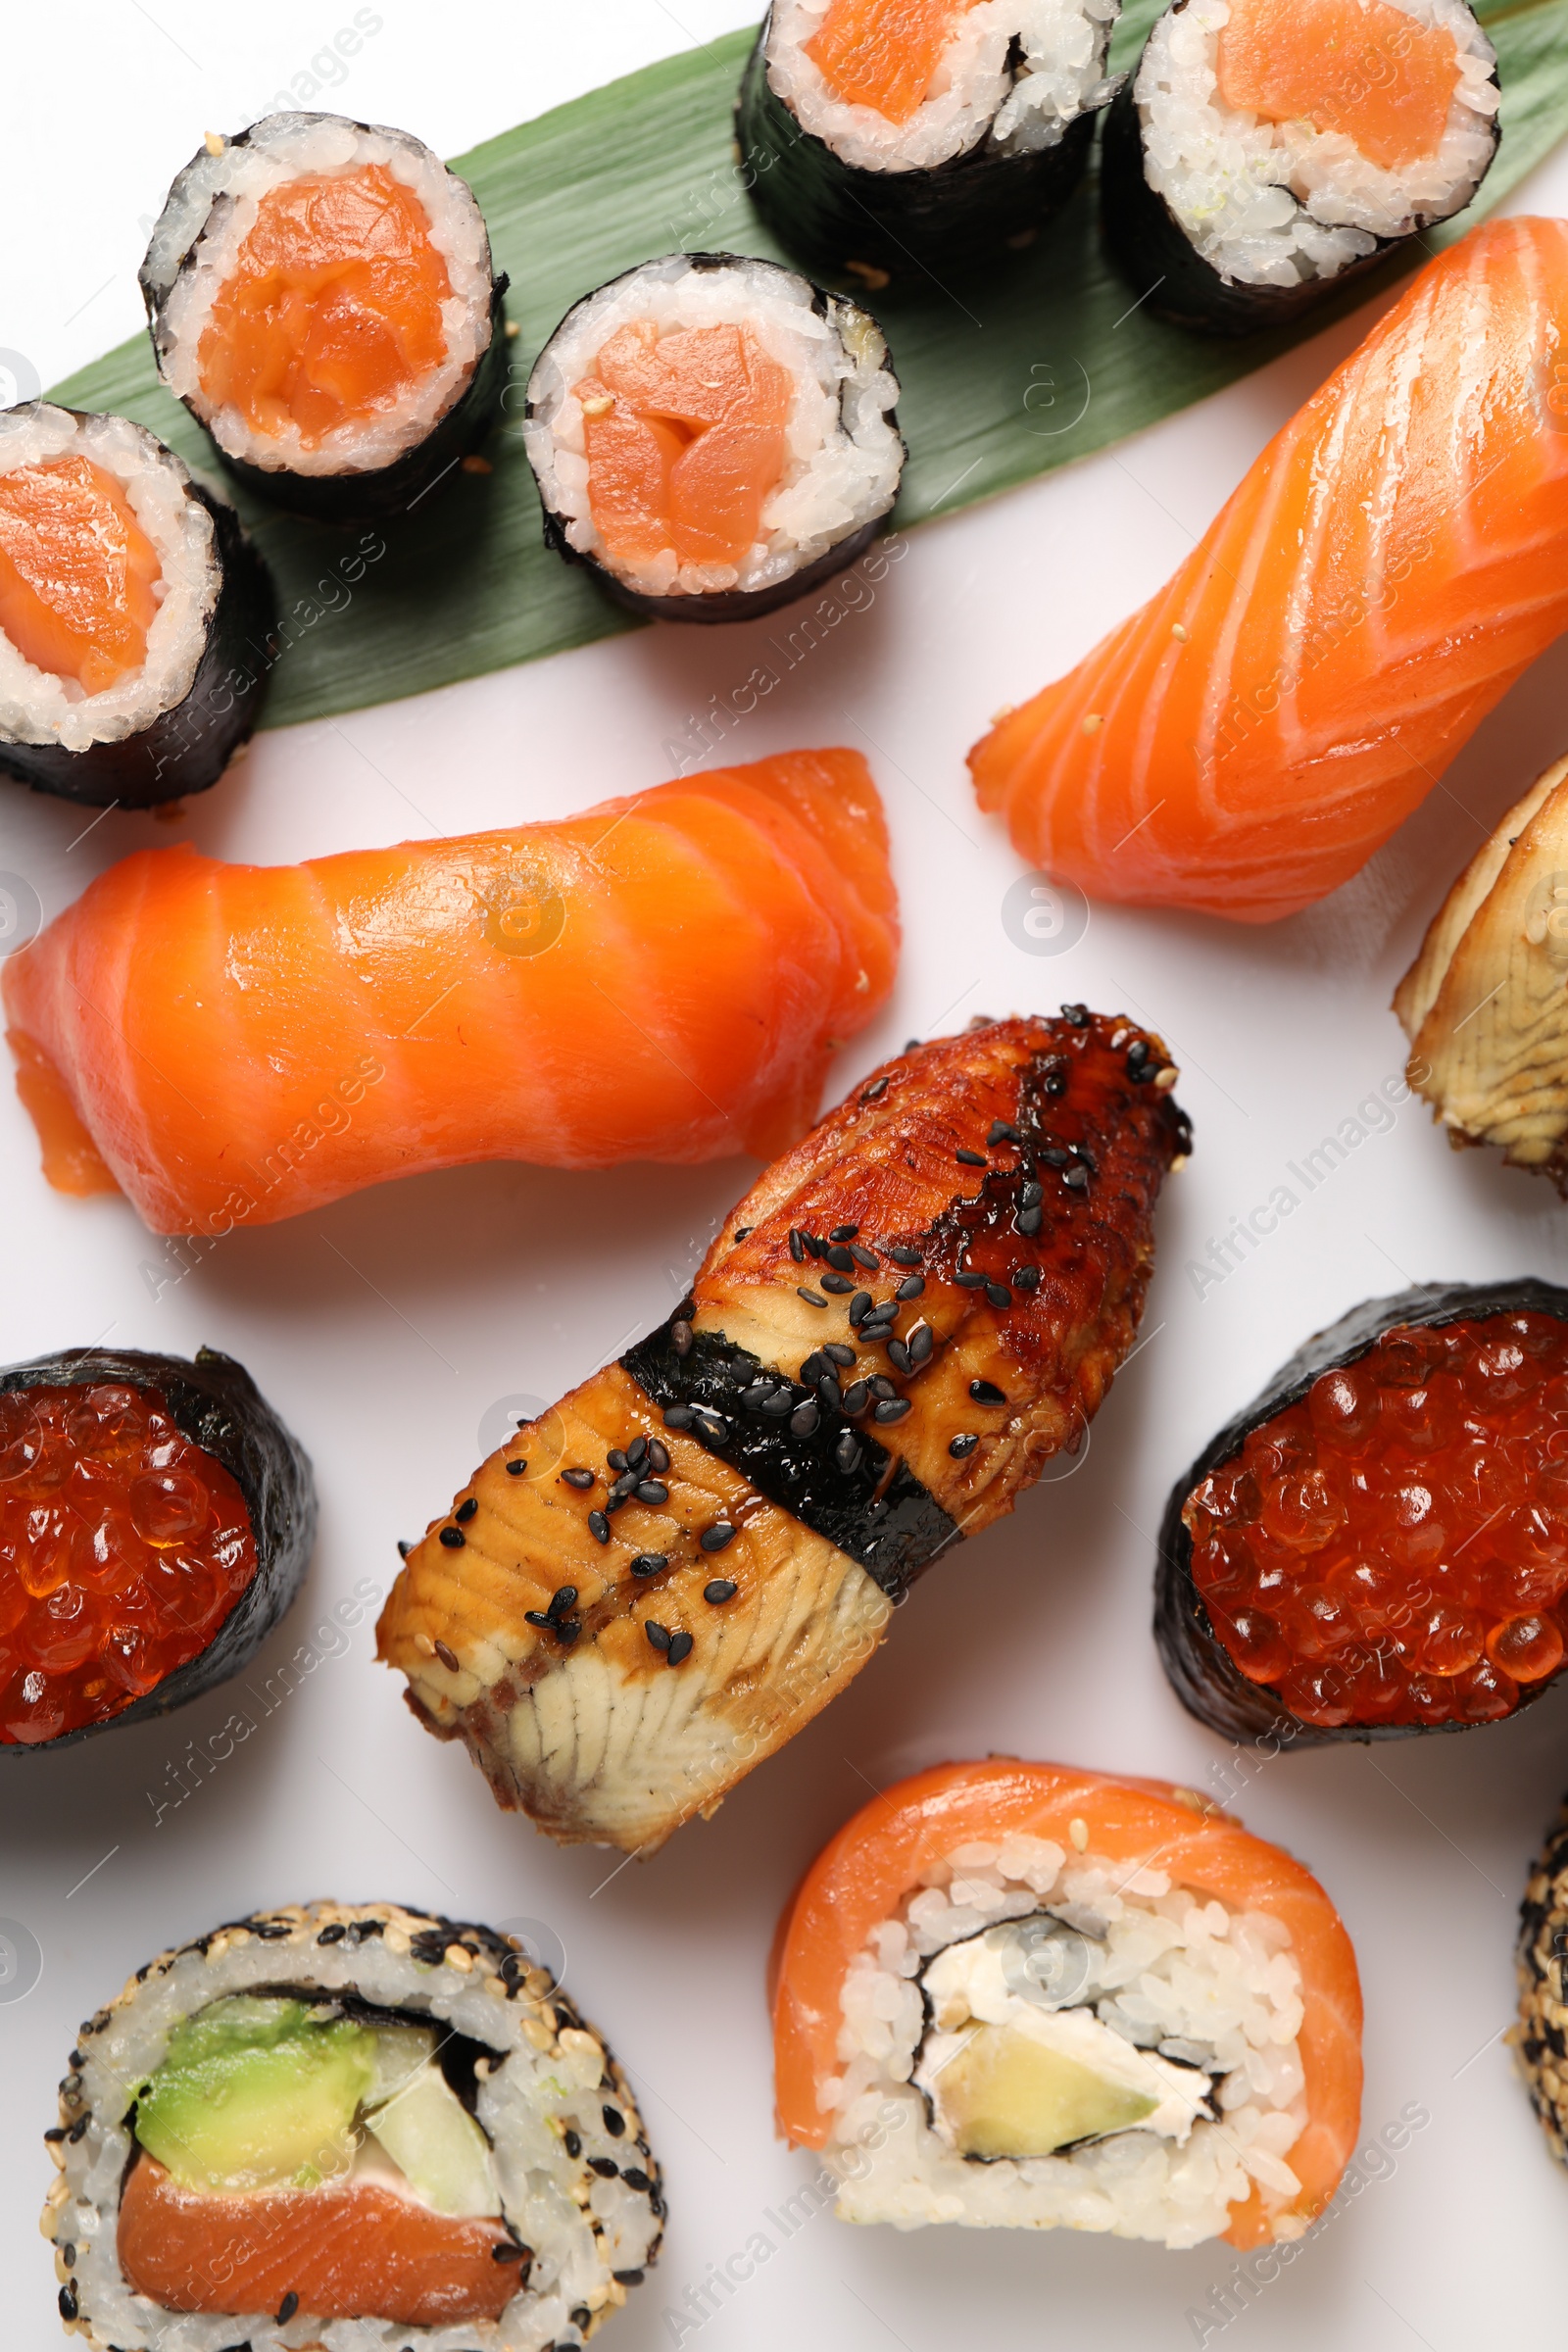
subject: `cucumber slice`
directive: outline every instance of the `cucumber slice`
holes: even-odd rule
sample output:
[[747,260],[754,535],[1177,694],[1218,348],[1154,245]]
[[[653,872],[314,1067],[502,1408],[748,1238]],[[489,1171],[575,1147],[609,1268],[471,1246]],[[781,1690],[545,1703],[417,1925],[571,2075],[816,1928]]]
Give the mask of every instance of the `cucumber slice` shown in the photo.
[[502,2211],[485,2137],[433,2062],[425,2062],[388,2103],[366,2116],[366,2126],[385,2153],[396,2163],[417,2194],[438,2211],[452,2216],[498,2217]]

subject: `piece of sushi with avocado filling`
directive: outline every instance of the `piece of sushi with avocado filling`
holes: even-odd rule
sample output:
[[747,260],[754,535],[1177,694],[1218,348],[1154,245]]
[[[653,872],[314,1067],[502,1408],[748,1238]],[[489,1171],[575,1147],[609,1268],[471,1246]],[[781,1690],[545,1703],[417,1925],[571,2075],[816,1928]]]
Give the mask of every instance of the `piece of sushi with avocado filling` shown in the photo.
[[894,416],[899,390],[881,329],[857,304],[774,264],[736,256],[681,254],[632,270],[574,306],[547,344],[530,376],[524,438],[544,506],[547,541],[567,559],[588,564],[617,600],[650,616],[696,620],[748,618],[795,599],[855,561],[894,504],[906,452]]

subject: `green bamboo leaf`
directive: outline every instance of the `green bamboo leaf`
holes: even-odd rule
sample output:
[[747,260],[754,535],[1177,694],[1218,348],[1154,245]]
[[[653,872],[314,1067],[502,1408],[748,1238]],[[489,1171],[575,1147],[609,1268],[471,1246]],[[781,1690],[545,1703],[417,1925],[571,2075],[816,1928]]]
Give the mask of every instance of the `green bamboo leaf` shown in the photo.
[[[732,146],[731,103],[752,36],[739,32],[640,72],[491,140],[454,163],[484,208],[498,266],[512,275],[509,315],[518,327],[506,415],[486,447],[489,474],[457,473],[409,513],[368,538],[297,521],[236,497],[277,578],[289,643],[275,666],[266,722],[277,726],[407,696],[638,626],[541,545],[537,500],[517,430],[530,361],[573,300],[637,262],[683,246],[785,259],[753,213]],[[1301,326],[1231,344],[1192,338],[1138,310],[1100,248],[1093,173],[1065,213],[1004,270],[942,291],[875,296],[904,388],[900,417],[912,451],[895,520],[905,528],[993,495],[1116,442],[1245,375],[1335,316],[1332,304]],[[1542,159],[1568,127],[1568,0],[1503,0],[1478,10],[1497,45],[1502,94],[1502,147],[1475,207],[1419,245],[1415,259],[1463,231]],[[67,380],[51,396],[77,407],[121,412],[148,425],[210,478],[218,471],[206,437],[158,384],[148,344],[137,338]],[[1132,0],[1117,28],[1112,63],[1132,65],[1159,0]],[[1342,310],[1365,299],[1365,280],[1342,298]]]

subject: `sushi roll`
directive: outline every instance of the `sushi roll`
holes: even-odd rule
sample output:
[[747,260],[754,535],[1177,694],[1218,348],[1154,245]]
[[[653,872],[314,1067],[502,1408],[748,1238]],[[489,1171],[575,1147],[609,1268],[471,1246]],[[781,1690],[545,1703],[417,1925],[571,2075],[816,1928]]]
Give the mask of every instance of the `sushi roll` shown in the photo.
[[1331,2199],[1355,2143],[1360,2109],[1362,2008],[1354,1951],[1327,1893],[1300,1865],[1188,1789],[996,1756],[935,1768],[886,1789],[850,1821],[811,1865],[780,1923],[772,1998],[778,2125],[788,2140],[820,2151],[843,2219],[910,2229],[937,2222],[991,2228],[1073,2228],[1187,2248],[1221,2237],[1242,2250],[1300,2238]]
[[320,1901],[256,1913],[157,1957],[81,2028],[47,2139],[58,2171],[42,2220],[55,2248],[61,2317],[100,2352],[575,2352],[620,2305],[658,2254],[664,2211],[660,2174],[624,2075],[570,2000],[505,1935],[388,1904]]
[[180,460],[148,430],[119,416],[87,415],[35,401],[0,413],[0,769],[38,790],[96,806],[143,808],[211,787],[255,727],[270,663],[267,641],[276,613],[270,578],[230,508],[194,480]]
[[1522,1903],[1516,1952],[1519,2004],[1518,2022],[1507,2037],[1551,2152],[1560,2164],[1568,2164],[1568,2077],[1563,2070],[1568,2038],[1568,1804],[1564,1804],[1530,1876]]
[[770,262],[730,255],[682,253],[636,267],[576,303],[545,346],[529,377],[523,435],[542,502],[546,542],[567,561],[585,564],[617,603],[645,617],[710,623],[755,618],[808,594],[858,560],[894,505],[906,454],[894,412],[900,392],[880,327],[853,302]]
[[173,180],[139,272],[160,377],[205,428],[227,470],[253,493],[305,517],[332,523],[384,517],[412,507],[480,442],[493,420],[505,381],[504,278],[494,276],[486,224],[470,190],[415,137],[326,113],[272,114],[228,140],[213,136]]
[[737,107],[737,132],[753,200],[779,239],[832,274],[853,272],[872,285],[973,267],[1022,242],[1070,195],[1085,168],[1096,113],[1113,93],[1104,62],[1120,0],[774,0],[749,61]]
[[1538,1696],[1562,1666],[1568,1615],[1568,1292],[1535,1280],[1417,1290],[1363,1304],[1308,1343],[1212,1442],[1171,1492],[1161,1529],[1154,1630],[1167,1674],[1187,1709],[1220,1733],[1302,1746],[1461,1729],[1509,1717]]
[[984,1023],[888,1061],[764,1174],[725,1222],[675,1315],[502,1445],[410,1552],[378,1625],[378,1654],[407,1678],[410,1707],[435,1737],[464,1740],[499,1800],[559,1839],[653,1849],[799,1732],[869,1660],[916,1577],[1009,1510],[1053,1455],[1077,1449],[1135,1339],[1153,1260],[1153,1212],[1167,1172],[1186,1160],[1192,1132],[1172,1094],[1177,1074],[1153,1034],[1073,1004],[1060,1014]]
[[1115,260],[1153,312],[1189,328],[1234,337],[1294,319],[1396,248],[1468,205],[1490,167],[1497,142],[1498,92],[1494,50],[1464,0],[1176,0],[1151,29],[1136,74],[1123,84],[1106,117],[1102,173],[1102,224]]
[[159,1716],[229,1679],[248,1663],[294,1600],[310,1558],[317,1507],[309,1461],[236,1362],[206,1348],[195,1359],[92,1348],[32,1359],[0,1372],[0,1755],[63,1748],[103,1730]]

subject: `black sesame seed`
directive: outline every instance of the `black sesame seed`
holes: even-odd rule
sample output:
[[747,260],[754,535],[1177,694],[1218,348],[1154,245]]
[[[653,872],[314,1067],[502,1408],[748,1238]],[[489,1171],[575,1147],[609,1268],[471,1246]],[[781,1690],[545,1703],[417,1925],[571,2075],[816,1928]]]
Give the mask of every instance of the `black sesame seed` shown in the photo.
[[925,1281],[921,1274],[911,1274],[899,1284],[895,1296],[900,1301],[906,1301],[922,1297],[925,1287]]
[[528,1462],[523,1458],[513,1458],[507,1462],[506,1467],[508,1474],[514,1476],[519,1476],[526,1472]]
[[1088,1147],[1080,1143],[1072,1148],[1078,1159],[1089,1171],[1091,1175],[1098,1175],[1099,1171],[1098,1163]]
[[621,1468],[637,1469],[647,1456],[649,1441],[645,1435],[640,1435],[626,1450]]
[[998,1143],[1008,1142],[1016,1145],[1022,1142],[1019,1133],[1011,1124],[1002,1119],[994,1121],[988,1133],[987,1140],[988,1147],[994,1148]]
[[985,1154],[968,1149],[958,1149],[954,1155],[959,1164],[976,1167],[984,1167],[988,1164]]
[[597,1510],[590,1512],[587,1524],[590,1532],[599,1544],[608,1544],[610,1538],[609,1520],[604,1511]]
[[835,1413],[843,1408],[843,1394],[839,1381],[830,1373],[824,1373],[816,1383],[817,1395],[823,1407]]
[[636,1498],[645,1505],[657,1508],[667,1502],[669,1494],[667,1486],[660,1480],[644,1479],[635,1488]]
[[956,1459],[964,1459],[975,1450],[980,1441],[978,1435],[971,1433],[960,1433],[952,1440],[949,1446],[950,1455]]
[[618,2177],[619,2168],[615,2160],[608,2157],[592,2157],[589,2161],[590,2169],[601,2178],[609,2180]]
[[649,1552],[637,1556],[630,1565],[632,1575],[641,1578],[660,1574],[668,1564],[668,1555]]
[[459,1523],[465,1524],[471,1520],[478,1508],[477,1497],[469,1496],[455,1510],[454,1517]]
[[824,1256],[828,1244],[822,1237],[814,1236],[808,1232],[804,1232],[803,1237],[807,1249],[813,1259],[819,1260]]
[[969,1396],[976,1402],[997,1407],[1006,1402],[1004,1394],[997,1385],[984,1379],[974,1379],[969,1385]]
[[582,2328],[587,2328],[591,2322],[592,2314],[586,2306],[574,2307],[569,2316],[572,2324]]
[[862,1092],[861,1102],[877,1102],[886,1093],[889,1082],[887,1077],[883,1076],[872,1081]]
[[829,1360],[824,1350],[814,1349],[803,1362],[798,1376],[802,1384],[810,1387],[827,1371]]
[[442,1527],[439,1538],[440,1544],[449,1548],[456,1548],[465,1546],[466,1540],[461,1530],[454,1526]]
[[580,1467],[565,1469],[562,1474],[563,1480],[577,1491],[588,1491],[596,1483],[593,1471]]
[[1050,1145],[1040,1148],[1039,1157],[1047,1164],[1056,1169],[1065,1168],[1069,1163],[1070,1154],[1059,1147]]
[[821,1289],[835,1296],[841,1296],[851,1293],[854,1288],[852,1281],[844,1276],[837,1274],[829,1274],[820,1278]]
[[1040,1204],[1044,1199],[1044,1189],[1038,1180],[1031,1179],[1022,1186],[1019,1196],[1019,1206],[1026,1210]]
[[1090,1179],[1088,1170],[1083,1165],[1074,1165],[1065,1170],[1062,1181],[1070,1189],[1077,1191],[1087,1191]]
[[581,1621],[566,1617],[561,1617],[554,1622],[554,1631],[559,1642],[564,1646],[570,1646],[579,1636],[582,1630]]
[[667,1652],[671,1640],[670,1630],[658,1621],[646,1620],[644,1626],[645,1636],[651,1645],[661,1652]]
[[872,1397],[886,1399],[898,1394],[892,1382],[882,1375],[875,1375],[870,1378],[866,1385]]
[[553,1617],[559,1617],[570,1609],[578,1597],[578,1588],[569,1584],[558,1589],[553,1595],[549,1607],[549,1614]]
[[842,1368],[852,1368],[856,1361],[856,1350],[845,1343],[828,1343],[823,1346],[821,1352],[833,1363]]
[[677,1318],[670,1324],[670,1339],[672,1348],[677,1356],[684,1357],[690,1353],[694,1343],[691,1323],[684,1318]]
[[934,1333],[930,1325],[921,1323],[908,1335],[907,1346],[911,1364],[916,1370],[930,1359],[934,1351]]
[[281,2326],[292,2320],[299,2308],[300,2299],[297,2291],[289,2290],[283,2297],[276,2314],[274,2324]]
[[818,1308],[825,1308],[828,1302],[819,1293],[808,1287],[798,1286],[797,1294],[806,1303]]
[[861,1458],[861,1447],[854,1433],[847,1430],[841,1433],[834,1449],[834,1458],[837,1468],[844,1474],[850,1474],[858,1468]]
[[652,2184],[649,2175],[639,2168],[634,2167],[623,2170],[621,2177],[628,2186],[637,2192],[646,2191]]
[[843,1393],[842,1409],[847,1415],[854,1417],[864,1411],[869,1398],[868,1383],[864,1380],[858,1380]]
[[1040,1232],[1043,1221],[1043,1208],[1037,1205],[1020,1209],[1015,1219],[1015,1230],[1021,1237],[1032,1238]]
[[337,1922],[328,1925],[319,1933],[316,1939],[318,1946],[328,1946],[342,1940],[347,1933],[347,1923]]
[[752,1225],[736,1227],[734,1234],[734,1241],[738,1244],[749,1238],[755,1229]]
[[605,2127],[611,2136],[619,2137],[625,2132],[625,2120],[620,2111],[606,2103],[601,2110]]
[[524,1611],[524,1621],[544,1631],[554,1631],[551,1617],[548,1613],[535,1610]]
[[662,1418],[665,1426],[681,1431],[692,1429],[696,1418],[693,1408],[682,1404],[675,1404],[663,1408]]
[[657,1475],[662,1476],[669,1470],[670,1458],[668,1451],[659,1440],[650,1438],[647,1442],[646,1459],[648,1468]]
[[835,1243],[829,1247],[826,1252],[826,1262],[836,1270],[845,1273],[851,1272],[857,1260],[850,1250],[845,1245]]
[[1044,1080],[1044,1090],[1049,1097],[1058,1098],[1064,1095],[1068,1086],[1068,1073],[1060,1068],[1054,1068],[1047,1073]]
[[690,1632],[684,1630],[674,1633],[671,1637],[667,1653],[668,1664],[673,1667],[682,1662],[690,1653],[694,1644],[694,1639]]
[[888,1342],[887,1351],[889,1359],[900,1373],[907,1374],[911,1368],[909,1349],[905,1342],[895,1338]]
[[769,1379],[764,1379],[750,1386],[741,1394],[740,1402],[747,1411],[756,1412],[762,1410],[766,1400],[773,1392],[773,1382]]
[[697,1428],[711,1444],[722,1444],[728,1441],[730,1434],[730,1424],[723,1416],[710,1410],[704,1409],[697,1414]]
[[851,1243],[856,1239],[860,1229],[858,1223],[849,1222],[840,1224],[830,1229],[829,1238],[835,1244]]
[[810,1437],[817,1428],[819,1419],[819,1408],[815,1398],[808,1398],[796,1407],[790,1416],[789,1427],[792,1435],[801,1438]]
[[69,2322],[74,2321],[78,2317],[78,2295],[75,2281],[68,2281],[59,2289],[58,2306],[62,2319]]
[[582,2143],[579,2135],[574,2130],[568,2129],[564,2132],[564,2143],[568,2157],[575,2161],[581,2154]]
[[766,1399],[761,1408],[765,1415],[781,1418],[794,1410],[793,1392],[787,1387],[781,1387]]
[[725,1579],[714,1579],[705,1586],[703,1594],[704,1600],[711,1605],[720,1605],[733,1597],[738,1588],[733,1581]]
[[856,1293],[852,1298],[847,1311],[852,1326],[858,1326],[869,1312],[873,1304],[872,1294],[863,1290]]
[[799,1228],[790,1228],[788,1242],[791,1256],[795,1263],[803,1263],[806,1255],[806,1248],[804,1236]]
[[640,2268],[612,2271],[612,2278],[618,2283],[629,2286],[640,2284],[644,2278],[644,2272]]
[[1127,1056],[1129,1063],[1148,1061],[1150,1057],[1151,1050],[1147,1041],[1142,1038],[1135,1038],[1128,1048]]
[[957,1268],[953,1275],[953,1281],[958,1287],[969,1289],[978,1289],[983,1287],[987,1279],[983,1273],[976,1269],[967,1266]]
[[1062,1004],[1061,1011],[1064,1018],[1072,1025],[1079,1028],[1088,1027],[1091,1017],[1087,1008],[1082,1003]]
[[1011,1293],[1004,1285],[989,1280],[985,1286],[987,1300],[1000,1312],[1012,1306]]
[[851,1254],[855,1261],[863,1268],[873,1272],[878,1270],[879,1262],[874,1252],[858,1244],[851,1247]]
[[1015,1289],[1027,1292],[1034,1292],[1040,1288],[1043,1277],[1041,1268],[1036,1265],[1023,1265],[1012,1270],[1010,1279]]
[[699,1540],[701,1548],[710,1553],[720,1551],[733,1540],[737,1531],[734,1524],[720,1519],[704,1530]]
[[906,1246],[890,1247],[886,1251],[887,1256],[894,1262],[904,1267],[919,1267],[924,1263],[920,1250]]
[[896,1396],[878,1400],[874,1412],[874,1418],[877,1423],[885,1425],[901,1421],[912,1408],[912,1401],[909,1397]]
[[414,1547],[413,1542],[405,1540],[398,1540],[397,1548],[401,1558],[407,1559]]

